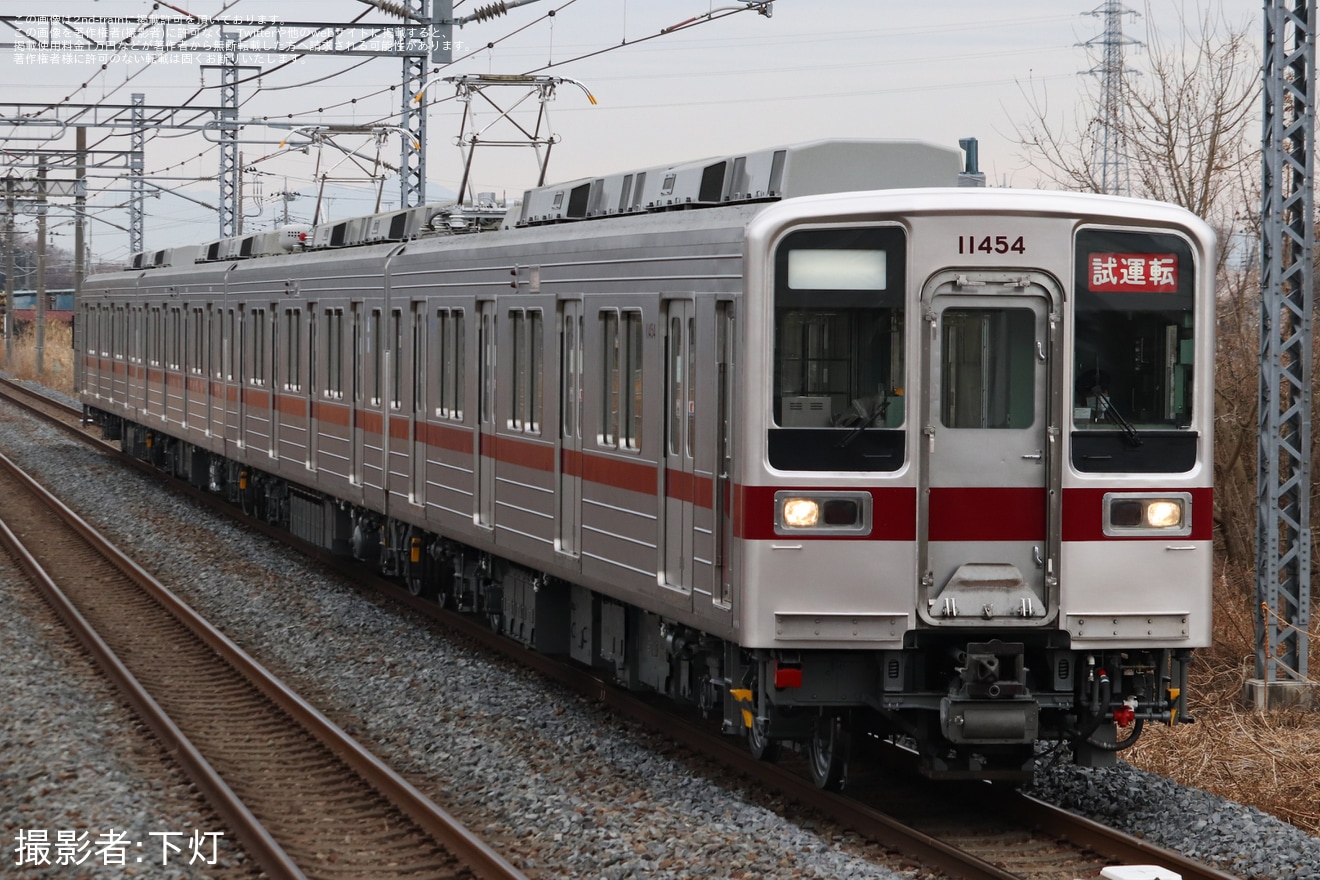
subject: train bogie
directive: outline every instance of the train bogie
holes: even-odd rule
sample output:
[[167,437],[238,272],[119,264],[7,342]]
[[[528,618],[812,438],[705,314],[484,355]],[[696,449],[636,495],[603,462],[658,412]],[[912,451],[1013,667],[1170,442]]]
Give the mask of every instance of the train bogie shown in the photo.
[[[483,616],[510,637],[715,712],[762,757],[798,743],[821,785],[841,783],[853,732],[868,724],[911,739],[937,775],[1020,775],[1030,769],[1036,740],[1071,740],[1079,761],[1111,761],[1118,732],[1186,717],[1186,659],[1210,637],[1212,236],[1200,221],[1170,206],[1102,197],[958,188],[949,150],[851,143],[794,148],[569,184],[529,192],[515,228],[442,224],[449,234],[117,273],[89,280],[82,304],[84,401],[129,449],[319,546],[350,554],[449,606]],[[896,189],[909,164],[910,184],[948,183],[943,189]]]

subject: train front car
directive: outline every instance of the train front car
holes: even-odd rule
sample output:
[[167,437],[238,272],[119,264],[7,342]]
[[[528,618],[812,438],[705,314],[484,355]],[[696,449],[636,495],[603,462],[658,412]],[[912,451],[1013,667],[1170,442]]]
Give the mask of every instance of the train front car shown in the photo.
[[851,739],[877,727],[918,744],[926,772],[940,777],[1023,778],[1031,773],[1038,741],[1067,741],[1077,762],[1102,766],[1140,734],[1143,723],[1186,721],[1186,674],[1191,652],[1211,639],[1213,234],[1198,218],[1168,205],[1098,196],[960,189],[861,193],[783,201],[759,215],[748,229],[745,374],[736,507],[742,574],[738,627],[746,668],[731,670],[727,726],[745,728],[754,751],[770,756],[782,740],[806,741],[813,777],[821,787],[842,784]]

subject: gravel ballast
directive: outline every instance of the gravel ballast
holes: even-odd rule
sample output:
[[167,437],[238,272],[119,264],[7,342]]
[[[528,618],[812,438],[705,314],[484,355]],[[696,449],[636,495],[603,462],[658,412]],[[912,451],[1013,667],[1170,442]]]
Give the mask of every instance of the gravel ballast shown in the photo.
[[[703,772],[670,745],[504,661],[489,657],[259,536],[224,521],[25,417],[1,410],[0,447],[254,655],[445,805],[533,877],[773,877],[886,878],[923,876],[890,857],[894,871],[875,866],[876,849],[733,779]],[[1264,814],[1119,764],[1116,770],[1053,769],[1038,776],[1034,794],[1247,878],[1320,878],[1320,841]],[[5,644],[31,644],[21,652],[0,651],[0,674],[25,686],[11,687],[0,705],[5,749],[40,738],[46,751],[25,754],[19,771],[0,758],[0,778],[6,793],[0,812],[12,868],[15,830],[45,821],[40,795],[18,802],[7,795],[18,776],[44,766],[98,767],[102,731],[132,722],[88,711],[46,694],[39,676],[47,661],[32,656],[48,636],[16,614],[4,626],[30,628],[25,636],[0,629]],[[79,782],[48,796],[73,801],[87,793],[105,823],[130,821],[153,795],[129,783],[95,794]],[[153,817],[131,820],[173,829],[186,821],[170,798],[157,798]],[[75,742],[98,754],[76,752]]]

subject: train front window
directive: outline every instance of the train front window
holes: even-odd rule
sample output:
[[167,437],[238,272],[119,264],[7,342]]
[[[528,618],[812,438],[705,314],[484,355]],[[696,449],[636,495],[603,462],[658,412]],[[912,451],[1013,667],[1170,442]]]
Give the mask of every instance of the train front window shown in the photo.
[[905,234],[895,226],[797,231],[787,236],[776,250],[774,296],[773,424],[768,443],[772,467],[795,470],[894,470],[902,465],[903,439],[898,429],[904,421],[904,336]]
[[1075,308],[1072,419],[1074,430],[1074,465],[1083,470],[1186,471],[1195,461],[1195,436],[1188,431],[1192,423],[1194,359],[1197,355],[1194,334],[1195,268],[1190,247],[1184,239],[1171,234],[1090,229],[1078,232],[1075,267]]
[[1028,428],[1034,423],[1035,388],[1034,384],[1035,318],[1029,309],[947,309],[942,314],[941,373],[943,379],[940,397],[941,422],[945,427],[991,429]]

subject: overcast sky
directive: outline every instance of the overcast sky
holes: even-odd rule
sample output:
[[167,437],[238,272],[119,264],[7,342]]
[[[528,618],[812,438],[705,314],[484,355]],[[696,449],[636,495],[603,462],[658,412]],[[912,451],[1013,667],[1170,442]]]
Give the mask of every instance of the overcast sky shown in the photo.
[[[553,130],[561,139],[551,154],[549,176],[554,181],[829,137],[910,138],[956,146],[959,137],[978,137],[982,167],[993,185],[1034,186],[1040,176],[1024,164],[1013,130],[1030,114],[1024,91],[1047,95],[1050,115],[1062,121],[1084,107],[1089,70],[1100,57],[1077,45],[1101,35],[1105,21],[1089,15],[1101,0],[946,0],[937,4],[875,0],[776,0],[771,18],[747,11],[656,38],[663,28],[745,3],[732,0],[542,0],[459,30],[456,57],[474,53],[441,74],[543,72],[582,81],[599,102],[593,107],[576,87],[563,86],[548,110]],[[149,105],[218,105],[219,74],[201,56],[100,66],[100,59],[62,55],[41,60],[9,48],[0,49],[0,102],[128,103],[140,91]],[[395,59],[341,58],[305,58],[274,71],[277,59],[262,59],[263,76],[240,85],[241,120],[277,119],[302,125],[398,122],[402,63]],[[259,172],[245,176],[246,228],[271,225],[283,204],[274,195],[286,189],[301,196],[288,207],[296,219],[311,218],[317,170],[342,179],[327,210],[336,218],[370,212],[375,201],[364,173],[331,148],[274,156],[288,131],[254,124],[243,129],[243,158]],[[393,21],[356,0],[174,0],[153,13],[159,19],[184,20],[171,6],[195,15],[301,22]],[[219,158],[213,135],[159,131],[146,144],[145,168],[161,185],[213,206],[218,198],[216,183],[164,179],[215,176]],[[1124,17],[1126,36],[1145,42],[1152,27],[1168,45],[1176,44],[1185,18],[1195,25],[1208,12],[1260,39],[1261,0],[1153,0],[1127,4],[1141,15]],[[456,189],[463,170],[456,146],[460,117],[451,86],[441,81],[429,91],[428,198]],[[170,192],[147,200],[147,248],[214,240],[219,229],[215,213]],[[0,15],[97,16],[137,22],[153,14],[150,0],[4,0]],[[509,148],[480,151],[474,169],[474,188],[515,196],[536,181],[533,151]],[[125,191],[95,195],[94,253],[119,260],[128,252],[124,213],[108,208],[126,199]],[[0,127],[0,176],[54,129]],[[128,149],[127,133],[93,129],[88,138],[102,149]],[[365,137],[342,136],[336,141],[374,158],[377,146]],[[399,205],[398,179],[384,183],[384,204]],[[391,135],[381,158],[397,165],[400,141]],[[1128,63],[1140,67],[1146,57],[1140,47],[1127,49]],[[487,4],[482,0],[459,2],[459,16]],[[124,161],[111,158],[109,176],[123,177]],[[504,89],[490,93],[505,103],[522,93]],[[56,227],[57,242],[68,247],[72,231]],[[511,130],[496,125],[487,138],[511,137]],[[72,134],[45,146],[73,147]],[[99,179],[92,186],[123,187],[122,181]],[[488,107],[477,118],[482,126],[495,119]],[[13,43],[15,34],[5,27],[0,42]]]

